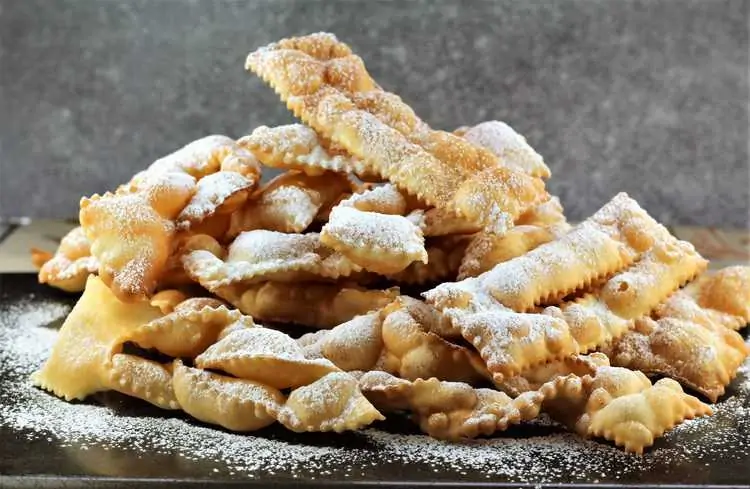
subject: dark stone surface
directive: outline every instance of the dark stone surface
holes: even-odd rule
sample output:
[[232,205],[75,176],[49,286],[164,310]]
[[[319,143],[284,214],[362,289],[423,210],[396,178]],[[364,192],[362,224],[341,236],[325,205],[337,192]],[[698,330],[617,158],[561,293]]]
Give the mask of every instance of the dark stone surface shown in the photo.
[[75,215],[79,196],[111,188],[159,156],[207,133],[245,134],[257,125],[286,123],[292,119],[270,90],[241,67],[250,50],[285,36],[327,30],[353,45],[380,84],[402,95],[433,126],[446,129],[495,117],[511,123],[545,156],[554,174],[549,189],[560,195],[572,219],[584,218],[621,189],[629,192],[658,218],[673,224],[747,226],[749,209],[748,124],[748,4],[742,0],[664,0],[652,1],[590,0],[536,1],[299,1],[65,0],[0,1],[0,217],[24,215],[54,217]]

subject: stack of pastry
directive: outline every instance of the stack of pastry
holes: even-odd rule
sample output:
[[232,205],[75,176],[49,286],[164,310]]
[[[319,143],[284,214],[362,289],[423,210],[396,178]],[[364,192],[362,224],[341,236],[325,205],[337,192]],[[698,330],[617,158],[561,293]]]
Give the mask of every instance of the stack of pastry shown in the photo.
[[[628,196],[621,193],[576,227],[567,223],[559,201],[544,190],[550,172],[542,157],[506,123],[491,121],[450,133],[431,129],[396,95],[383,90],[369,75],[361,59],[331,34],[316,34],[280,41],[249,54],[246,67],[264,79],[304,124],[258,128],[238,141],[219,135],[200,139],[159,160],[114,191],[81,200],[80,225],[65,238],[54,255],[35,250],[41,282],[83,294],[63,326],[49,360],[33,376],[34,383],[69,401],[103,390],[115,390],[232,430],[253,431],[276,422],[293,431],[356,430],[391,415],[407,414],[429,435],[450,440],[492,435],[545,413],[583,437],[601,437],[638,454],[674,425],[712,412],[711,406],[684,391],[680,384],[715,402],[750,352],[737,331],[750,321],[750,269],[738,266],[707,273],[707,263],[689,243],[678,240]],[[296,339],[284,332],[290,322],[311,329]],[[281,174],[261,185],[261,168],[272,168]]]

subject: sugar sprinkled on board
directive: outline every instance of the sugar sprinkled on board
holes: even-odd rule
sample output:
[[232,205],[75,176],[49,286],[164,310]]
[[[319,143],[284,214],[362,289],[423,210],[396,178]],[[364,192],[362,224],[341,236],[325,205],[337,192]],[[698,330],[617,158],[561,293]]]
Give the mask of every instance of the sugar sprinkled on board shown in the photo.
[[[750,410],[746,405],[746,394],[750,389],[750,363],[745,363],[740,372],[739,393],[717,404],[715,416],[685,422],[667,434],[670,447],[660,443],[641,457],[630,455],[605,443],[584,440],[572,434],[558,433],[523,438],[512,435],[460,443],[447,443],[419,434],[398,434],[375,428],[366,429],[358,436],[363,445],[357,448],[289,441],[258,436],[235,434],[189,422],[174,414],[164,417],[143,415],[125,416],[106,406],[78,403],[67,403],[31,386],[27,378],[48,356],[58,333],[47,324],[61,321],[70,308],[54,302],[28,298],[0,311],[0,425],[20,434],[17,439],[53,441],[73,454],[90,453],[93,447],[133,451],[139,456],[176,455],[189,462],[193,461],[209,475],[219,472],[240,477],[286,474],[294,478],[382,477],[382,466],[407,465],[423,479],[452,477],[475,481],[484,479],[541,482],[576,480],[588,482],[637,478],[650,468],[667,466],[679,469],[685,462],[706,463],[713,458],[746,458],[749,451],[744,434],[750,429]],[[540,419],[532,423],[550,431],[556,428]],[[331,434],[325,440],[340,436]]]

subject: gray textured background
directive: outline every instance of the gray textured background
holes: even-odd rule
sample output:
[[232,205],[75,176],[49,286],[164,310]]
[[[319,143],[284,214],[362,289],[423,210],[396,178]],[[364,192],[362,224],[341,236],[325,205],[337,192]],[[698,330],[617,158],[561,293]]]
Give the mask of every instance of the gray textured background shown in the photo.
[[620,0],[504,1],[305,1],[57,0],[0,0],[0,217],[19,216],[58,217],[76,215],[79,196],[111,188],[159,156],[207,133],[245,134],[257,125],[286,123],[292,119],[270,90],[242,69],[248,51],[282,37],[322,30],[332,31],[355,48],[380,84],[400,94],[429,124],[446,129],[491,118],[503,119],[522,132],[546,159],[554,174],[548,187],[561,197],[572,219],[584,218],[620,189],[630,192],[658,218],[670,223],[746,227],[748,223],[750,173],[748,161],[748,0],[685,0],[627,1]]

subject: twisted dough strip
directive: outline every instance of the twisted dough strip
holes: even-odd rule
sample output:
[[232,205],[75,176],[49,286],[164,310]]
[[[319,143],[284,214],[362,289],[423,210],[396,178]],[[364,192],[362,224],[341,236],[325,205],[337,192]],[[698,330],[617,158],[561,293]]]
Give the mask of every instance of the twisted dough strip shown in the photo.
[[678,383],[670,379],[662,379],[652,385],[648,378],[640,372],[600,364],[593,375],[578,376],[573,374],[557,378],[543,385],[540,390],[544,400],[543,409],[555,419],[583,436],[600,436],[631,452],[640,454],[666,431],[685,420],[713,413],[712,408],[692,396],[685,394]]
[[481,275],[454,283],[445,283],[425,293],[426,300],[441,310],[458,309],[471,312],[502,305],[521,312],[530,310],[550,297],[560,297],[585,287],[593,281],[622,269],[635,261],[642,252],[650,248],[655,241],[669,236],[668,231],[654,220],[633,200],[622,192],[592,216],[559,239],[542,245],[521,256],[499,264]]
[[410,381],[398,378],[381,371],[370,371],[360,375],[359,385],[366,397],[379,409],[386,411],[396,411],[407,410],[412,412],[415,420],[423,431],[433,437],[449,440],[455,440],[485,436],[507,429],[508,426],[538,417],[543,395],[537,392],[530,392],[513,399],[501,392],[488,389],[477,389],[463,383],[440,381],[434,378]]
[[310,176],[318,176],[330,171],[348,174],[355,174],[359,179],[368,180],[374,177],[368,171],[365,164],[361,160],[350,155],[344,151],[332,148],[329,143],[325,143],[314,130],[302,124],[292,124],[274,127],[261,126],[256,128],[251,134],[240,139],[238,144],[252,152],[261,163],[266,166],[279,169],[300,171]]
[[298,117],[324,137],[333,141],[364,162],[366,169],[384,177],[431,206],[442,207],[455,212],[469,220],[502,233],[523,211],[547,198],[543,182],[502,165],[498,158],[489,151],[452,134],[431,129],[396,95],[383,91],[369,76],[361,59],[353,54],[350,48],[329,34],[314,34],[303,37],[286,39],[255,51],[248,56],[246,66],[270,84]]
[[84,288],[88,275],[97,273],[99,266],[97,259],[91,255],[90,243],[79,225],[73,229],[63,237],[54,255],[32,248],[32,260],[39,269],[38,279],[40,283],[46,284],[68,292],[81,292]]
[[260,320],[294,324],[316,328],[331,328],[347,321],[358,315],[379,309],[391,302],[399,293],[399,289],[395,287],[383,290],[370,290],[351,284],[291,283],[265,282],[247,286],[235,285],[217,288],[214,292],[246,314]]

